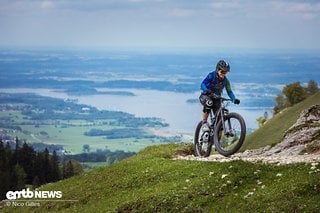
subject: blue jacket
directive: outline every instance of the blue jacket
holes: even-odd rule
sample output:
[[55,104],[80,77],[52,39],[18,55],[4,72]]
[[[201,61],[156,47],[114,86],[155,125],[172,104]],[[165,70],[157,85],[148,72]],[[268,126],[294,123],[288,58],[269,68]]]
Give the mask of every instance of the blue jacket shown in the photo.
[[229,81],[226,76],[224,79],[220,79],[217,74],[216,71],[212,71],[214,72],[209,73],[206,78],[202,81],[201,86],[201,90],[204,92],[209,89],[210,90],[214,93],[220,96],[221,96],[223,88],[226,88],[227,93],[231,100],[232,98],[233,102],[236,98],[234,94],[231,89],[231,85]]

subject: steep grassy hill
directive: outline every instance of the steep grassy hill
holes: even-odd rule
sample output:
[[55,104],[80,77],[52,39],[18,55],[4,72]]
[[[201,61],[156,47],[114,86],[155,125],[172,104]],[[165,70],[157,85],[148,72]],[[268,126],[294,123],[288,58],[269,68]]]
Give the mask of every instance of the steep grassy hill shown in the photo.
[[240,150],[250,149],[254,149],[266,146],[267,145],[273,145],[278,143],[282,141],[285,131],[289,129],[296,121],[302,111],[306,109],[315,104],[320,104],[320,91],[305,100],[279,113],[267,122],[263,127],[258,129],[251,134],[247,136],[245,142]]
[[320,165],[300,164],[282,166],[268,165],[260,163],[255,164],[241,161],[236,161],[227,163],[172,160],[172,155],[179,149],[190,149],[191,146],[172,144],[148,147],[137,155],[108,167],[100,168],[76,177],[43,186],[38,190],[45,191],[62,191],[63,197],[54,201],[49,199],[34,201],[40,203],[40,207],[12,207],[12,201],[10,207],[4,207],[1,212],[161,212],[283,212],[317,212],[320,208]]

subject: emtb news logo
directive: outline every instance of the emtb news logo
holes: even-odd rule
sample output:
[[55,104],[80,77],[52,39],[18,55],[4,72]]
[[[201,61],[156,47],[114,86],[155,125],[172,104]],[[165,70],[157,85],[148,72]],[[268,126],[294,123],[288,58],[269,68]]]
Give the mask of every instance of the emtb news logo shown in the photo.
[[47,199],[54,199],[54,198],[58,199],[62,198],[62,192],[60,191],[32,191],[27,188],[20,191],[8,191],[6,194],[6,198],[10,200],[14,200],[19,198],[32,199],[30,198]]

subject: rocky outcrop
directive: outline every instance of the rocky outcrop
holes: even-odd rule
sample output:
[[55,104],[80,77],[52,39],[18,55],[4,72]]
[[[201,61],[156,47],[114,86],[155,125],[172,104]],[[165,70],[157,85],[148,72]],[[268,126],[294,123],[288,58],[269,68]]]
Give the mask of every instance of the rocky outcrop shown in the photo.
[[296,123],[285,132],[285,136],[283,141],[270,149],[267,153],[277,153],[281,152],[282,154],[293,155],[299,154],[309,146],[317,146],[317,144],[320,140],[320,105],[314,105],[309,108],[301,112],[301,113]]

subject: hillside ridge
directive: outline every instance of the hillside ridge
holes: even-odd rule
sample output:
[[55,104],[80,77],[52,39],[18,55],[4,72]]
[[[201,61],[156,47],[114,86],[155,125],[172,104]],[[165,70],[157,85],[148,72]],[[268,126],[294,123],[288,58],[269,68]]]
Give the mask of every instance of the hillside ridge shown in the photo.
[[242,152],[249,149],[256,149],[264,147],[268,145],[274,146],[282,141],[284,137],[286,131],[296,123],[302,111],[314,105],[320,105],[320,91],[311,96],[299,103],[287,108],[280,112],[275,115],[271,118],[261,127],[257,129],[246,137],[245,141],[240,150]]

